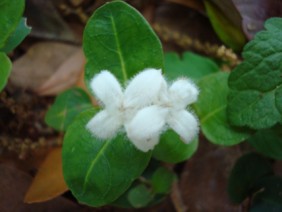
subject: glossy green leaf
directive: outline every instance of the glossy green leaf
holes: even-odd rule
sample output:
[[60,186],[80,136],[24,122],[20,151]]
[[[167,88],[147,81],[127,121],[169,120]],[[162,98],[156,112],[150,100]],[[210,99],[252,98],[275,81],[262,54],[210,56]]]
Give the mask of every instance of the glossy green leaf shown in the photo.
[[155,174],[156,170],[161,167],[161,163],[159,161],[152,159],[147,167],[140,177],[134,181],[127,191],[120,196],[117,200],[110,204],[118,207],[127,208],[133,208],[134,206],[130,203],[129,199],[129,195],[132,191],[132,189],[134,189],[138,186],[142,186],[140,185],[146,186],[150,189],[150,193],[153,197],[151,201],[146,205],[146,207],[151,206],[157,204],[162,200],[165,198],[166,194],[156,194],[152,188],[151,182],[152,180],[153,175]]
[[6,54],[0,52],[0,91],[4,88],[7,82],[8,78],[10,74],[12,65],[10,60]]
[[273,126],[282,120],[282,68],[281,64],[282,52],[282,43],[280,39],[282,35],[282,29],[279,27],[282,22],[282,18],[272,18],[267,21],[265,25],[266,30],[258,33],[254,40],[253,40],[246,45],[243,53],[244,61],[231,72],[229,79],[229,85],[231,89],[228,98],[228,118],[233,125],[240,126],[247,126],[251,128],[258,129],[268,128]]
[[141,184],[131,189],[128,195],[128,199],[131,204],[134,208],[139,208],[147,206],[149,203],[153,198],[153,196],[151,192],[145,185]]
[[219,71],[219,67],[218,66],[215,62],[208,58],[200,55],[195,54],[191,52],[186,52],[181,56],[180,57],[177,53],[173,53],[171,52],[164,55],[165,59],[165,74],[167,78],[171,80],[175,80],[176,78],[183,77],[183,76],[188,77],[193,80],[198,80],[202,77],[209,74]]
[[276,127],[271,129],[267,129],[261,130],[257,132],[251,137],[247,140],[258,152],[274,159],[281,160],[282,160],[282,136],[281,125],[280,127]]
[[204,1],[207,14],[214,29],[217,34],[222,41],[233,49],[237,51],[241,50],[244,45],[246,41],[246,38],[243,32],[242,28],[239,27],[229,19],[226,16],[216,5],[209,1],[206,0]]
[[102,70],[110,70],[121,82],[125,82],[138,72],[146,68],[163,68],[163,56],[161,44],[159,40],[149,25],[139,12],[122,1],[113,1],[115,2],[108,3],[96,10],[89,20],[84,31],[83,43],[83,47],[87,60],[85,75],[87,83],[93,78],[93,76]]
[[24,6],[25,2],[24,0],[0,0],[0,49],[4,46],[6,41],[8,38],[16,28],[18,24],[19,23],[24,10]]
[[227,100],[227,96],[229,89],[227,85],[228,73],[218,72],[219,73],[212,74],[201,79],[198,83],[200,90],[200,94],[198,100],[194,105],[194,109],[200,120],[201,129],[207,139],[213,143],[220,145],[234,145],[239,143],[245,140],[249,136],[248,132],[245,132],[240,129],[230,126],[227,119],[226,112]]
[[164,133],[161,137],[160,143],[154,148],[153,153],[153,157],[157,159],[158,160],[170,163],[178,163],[188,159],[195,153],[198,147],[198,139],[194,139],[190,144],[186,144],[182,142],[178,134],[177,134],[172,130],[168,130],[168,131]]
[[62,93],[57,96],[54,103],[49,109],[46,114],[45,118],[45,122],[50,126],[54,128],[59,131],[65,131],[72,122],[77,115],[83,111],[92,107],[93,107],[90,99],[88,95],[82,89],[78,88],[74,88],[66,91]]
[[168,193],[170,192],[172,185],[172,184],[176,179],[176,175],[171,171],[163,167],[160,167],[160,168],[156,170],[152,177],[152,184],[154,192],[157,193],[163,194]]
[[10,52],[22,42],[26,36],[30,33],[31,29],[26,23],[26,18],[22,18],[14,32],[12,33],[6,41],[5,44],[0,50],[5,52],[8,53]]
[[237,160],[231,172],[230,176],[228,180],[228,190],[229,198],[235,203],[240,203],[254,192],[254,185],[260,180],[265,177],[273,174],[272,167],[269,160],[255,153],[250,153],[243,156]]
[[97,207],[111,203],[124,193],[135,179],[140,176],[148,164],[151,157],[151,152],[145,153],[138,150],[126,139],[124,135],[119,135],[112,140],[102,141],[94,138],[89,131],[85,127],[91,118],[95,115],[96,111],[92,109],[81,113],[69,127],[64,138],[63,149],[63,171],[66,182],[68,186],[74,195],[80,202]]
[[264,211],[281,211],[282,207],[282,197],[281,193],[282,189],[282,178],[279,176],[271,176],[265,178],[261,180],[256,184],[254,189],[256,192],[253,198],[253,203],[252,207],[250,211],[255,212],[263,211],[263,209],[268,209]]

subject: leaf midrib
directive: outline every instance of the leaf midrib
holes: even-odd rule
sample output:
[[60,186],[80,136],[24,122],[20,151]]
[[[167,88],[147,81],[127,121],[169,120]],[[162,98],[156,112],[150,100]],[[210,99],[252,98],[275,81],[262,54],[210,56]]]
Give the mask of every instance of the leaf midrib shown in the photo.
[[84,181],[82,193],[84,193],[86,189],[90,176],[91,173],[94,167],[98,161],[101,155],[104,154],[105,149],[108,147],[111,142],[109,141],[103,141],[104,143],[102,147],[98,152],[96,155],[95,159],[93,160],[92,161],[88,170],[85,176]]
[[123,76],[124,81],[125,83],[128,79],[127,75],[126,68],[123,55],[122,52],[119,39],[118,36],[118,35],[115,22],[113,17],[111,14],[110,19],[111,19],[112,27],[116,43],[117,49],[117,51],[116,51],[119,57],[119,59],[121,64],[121,68]]
[[220,112],[225,109],[227,105],[226,104],[222,106],[217,108],[216,109],[212,111],[200,120],[201,124],[203,124],[210,118],[216,114]]

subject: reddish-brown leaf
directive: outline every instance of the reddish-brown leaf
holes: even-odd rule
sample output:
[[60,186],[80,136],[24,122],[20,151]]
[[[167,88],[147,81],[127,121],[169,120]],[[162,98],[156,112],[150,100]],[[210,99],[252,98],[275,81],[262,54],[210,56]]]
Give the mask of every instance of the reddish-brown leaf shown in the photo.
[[53,149],[48,155],[40,167],[37,174],[34,179],[25,196],[24,202],[28,203],[41,202],[49,200],[55,198],[63,193],[68,190],[67,186],[64,180],[62,170],[62,161],[61,154],[62,148],[58,147]]

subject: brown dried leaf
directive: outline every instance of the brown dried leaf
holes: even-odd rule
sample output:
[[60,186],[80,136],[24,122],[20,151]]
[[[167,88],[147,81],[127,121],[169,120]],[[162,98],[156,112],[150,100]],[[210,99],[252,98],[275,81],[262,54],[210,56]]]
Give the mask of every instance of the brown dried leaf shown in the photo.
[[214,145],[203,139],[202,138],[198,150],[192,158],[187,161],[181,176],[180,185],[183,201],[190,211],[223,211],[236,212],[240,211],[240,206],[233,205],[229,200],[227,193],[227,182],[230,171],[238,157],[242,154],[238,146],[230,147],[219,147]]
[[29,203],[41,202],[49,200],[55,198],[63,193],[68,190],[67,186],[64,180],[62,170],[62,149],[63,148],[59,147],[52,150],[48,155],[45,160],[40,167],[37,174],[34,179],[25,196],[24,202]]
[[50,201],[42,203],[35,204],[29,205],[31,204],[25,204],[23,201],[24,194],[29,186],[32,179],[31,176],[20,170],[14,167],[10,164],[5,164],[1,163],[0,166],[0,209],[1,212],[16,212],[21,211],[19,212],[42,211],[46,212],[61,211],[81,211],[80,207],[76,204],[62,197],[58,197]]
[[40,86],[59,68],[61,64],[75,52],[78,50],[78,47],[72,45],[64,44],[56,42],[41,42],[43,43],[38,43],[29,48],[28,52],[13,63],[13,67],[11,75],[9,79],[13,84],[17,86],[22,88],[26,88],[34,90]]
[[204,6],[202,1],[196,0],[166,0],[169,2],[175,3],[191,8],[200,12],[203,13],[205,10]]
[[55,95],[71,87],[76,84],[80,77],[81,73],[83,70],[85,62],[85,58],[81,48],[75,52],[67,59],[63,62],[54,74],[41,86],[39,88],[37,91],[40,95]]

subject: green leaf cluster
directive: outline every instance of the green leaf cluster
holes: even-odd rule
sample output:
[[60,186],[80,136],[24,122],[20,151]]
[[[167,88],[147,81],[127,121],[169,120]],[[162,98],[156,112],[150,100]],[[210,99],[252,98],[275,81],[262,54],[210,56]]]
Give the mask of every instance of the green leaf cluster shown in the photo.
[[[109,204],[138,208],[152,204],[162,198],[168,191],[174,178],[172,172],[158,171],[145,182],[138,180],[148,165],[152,158],[153,151],[145,153],[137,150],[122,132],[111,140],[103,141],[96,138],[84,127],[99,110],[93,109],[87,109],[90,101],[80,92],[76,95],[78,91],[74,90],[61,94],[47,113],[46,122],[59,130],[66,130],[63,147],[63,170],[66,183],[78,201],[96,207]],[[161,44],[157,37],[141,14],[132,7],[121,1],[113,1],[97,9],[88,22],[85,29],[83,39],[83,47],[87,61],[85,72],[85,79],[88,85],[95,74],[103,70],[110,70],[120,81],[125,83],[136,74],[146,68],[163,69],[164,64]],[[178,156],[173,150],[171,155],[172,161],[180,161],[191,155],[190,146]],[[160,180],[161,175],[166,176],[159,184],[155,182]],[[163,142],[166,149],[170,144],[166,144],[166,137]],[[164,157],[164,153],[160,153],[160,160]],[[176,142],[181,142],[180,138],[176,138]],[[83,105],[83,112],[80,111]]]
[[256,153],[248,153],[239,158],[235,164],[233,168],[229,177],[228,186],[228,193],[231,201],[238,204],[243,202],[248,198],[251,203],[250,207],[250,211],[280,211],[282,207],[282,199],[281,195],[282,185],[282,178],[279,176],[275,176],[273,170],[270,160]]
[[0,0],[0,58],[0,92],[4,88],[7,82],[11,69],[11,63],[9,59],[5,54],[13,50],[30,32],[30,28],[26,24],[26,20],[22,16],[24,10],[25,2],[24,0]]

